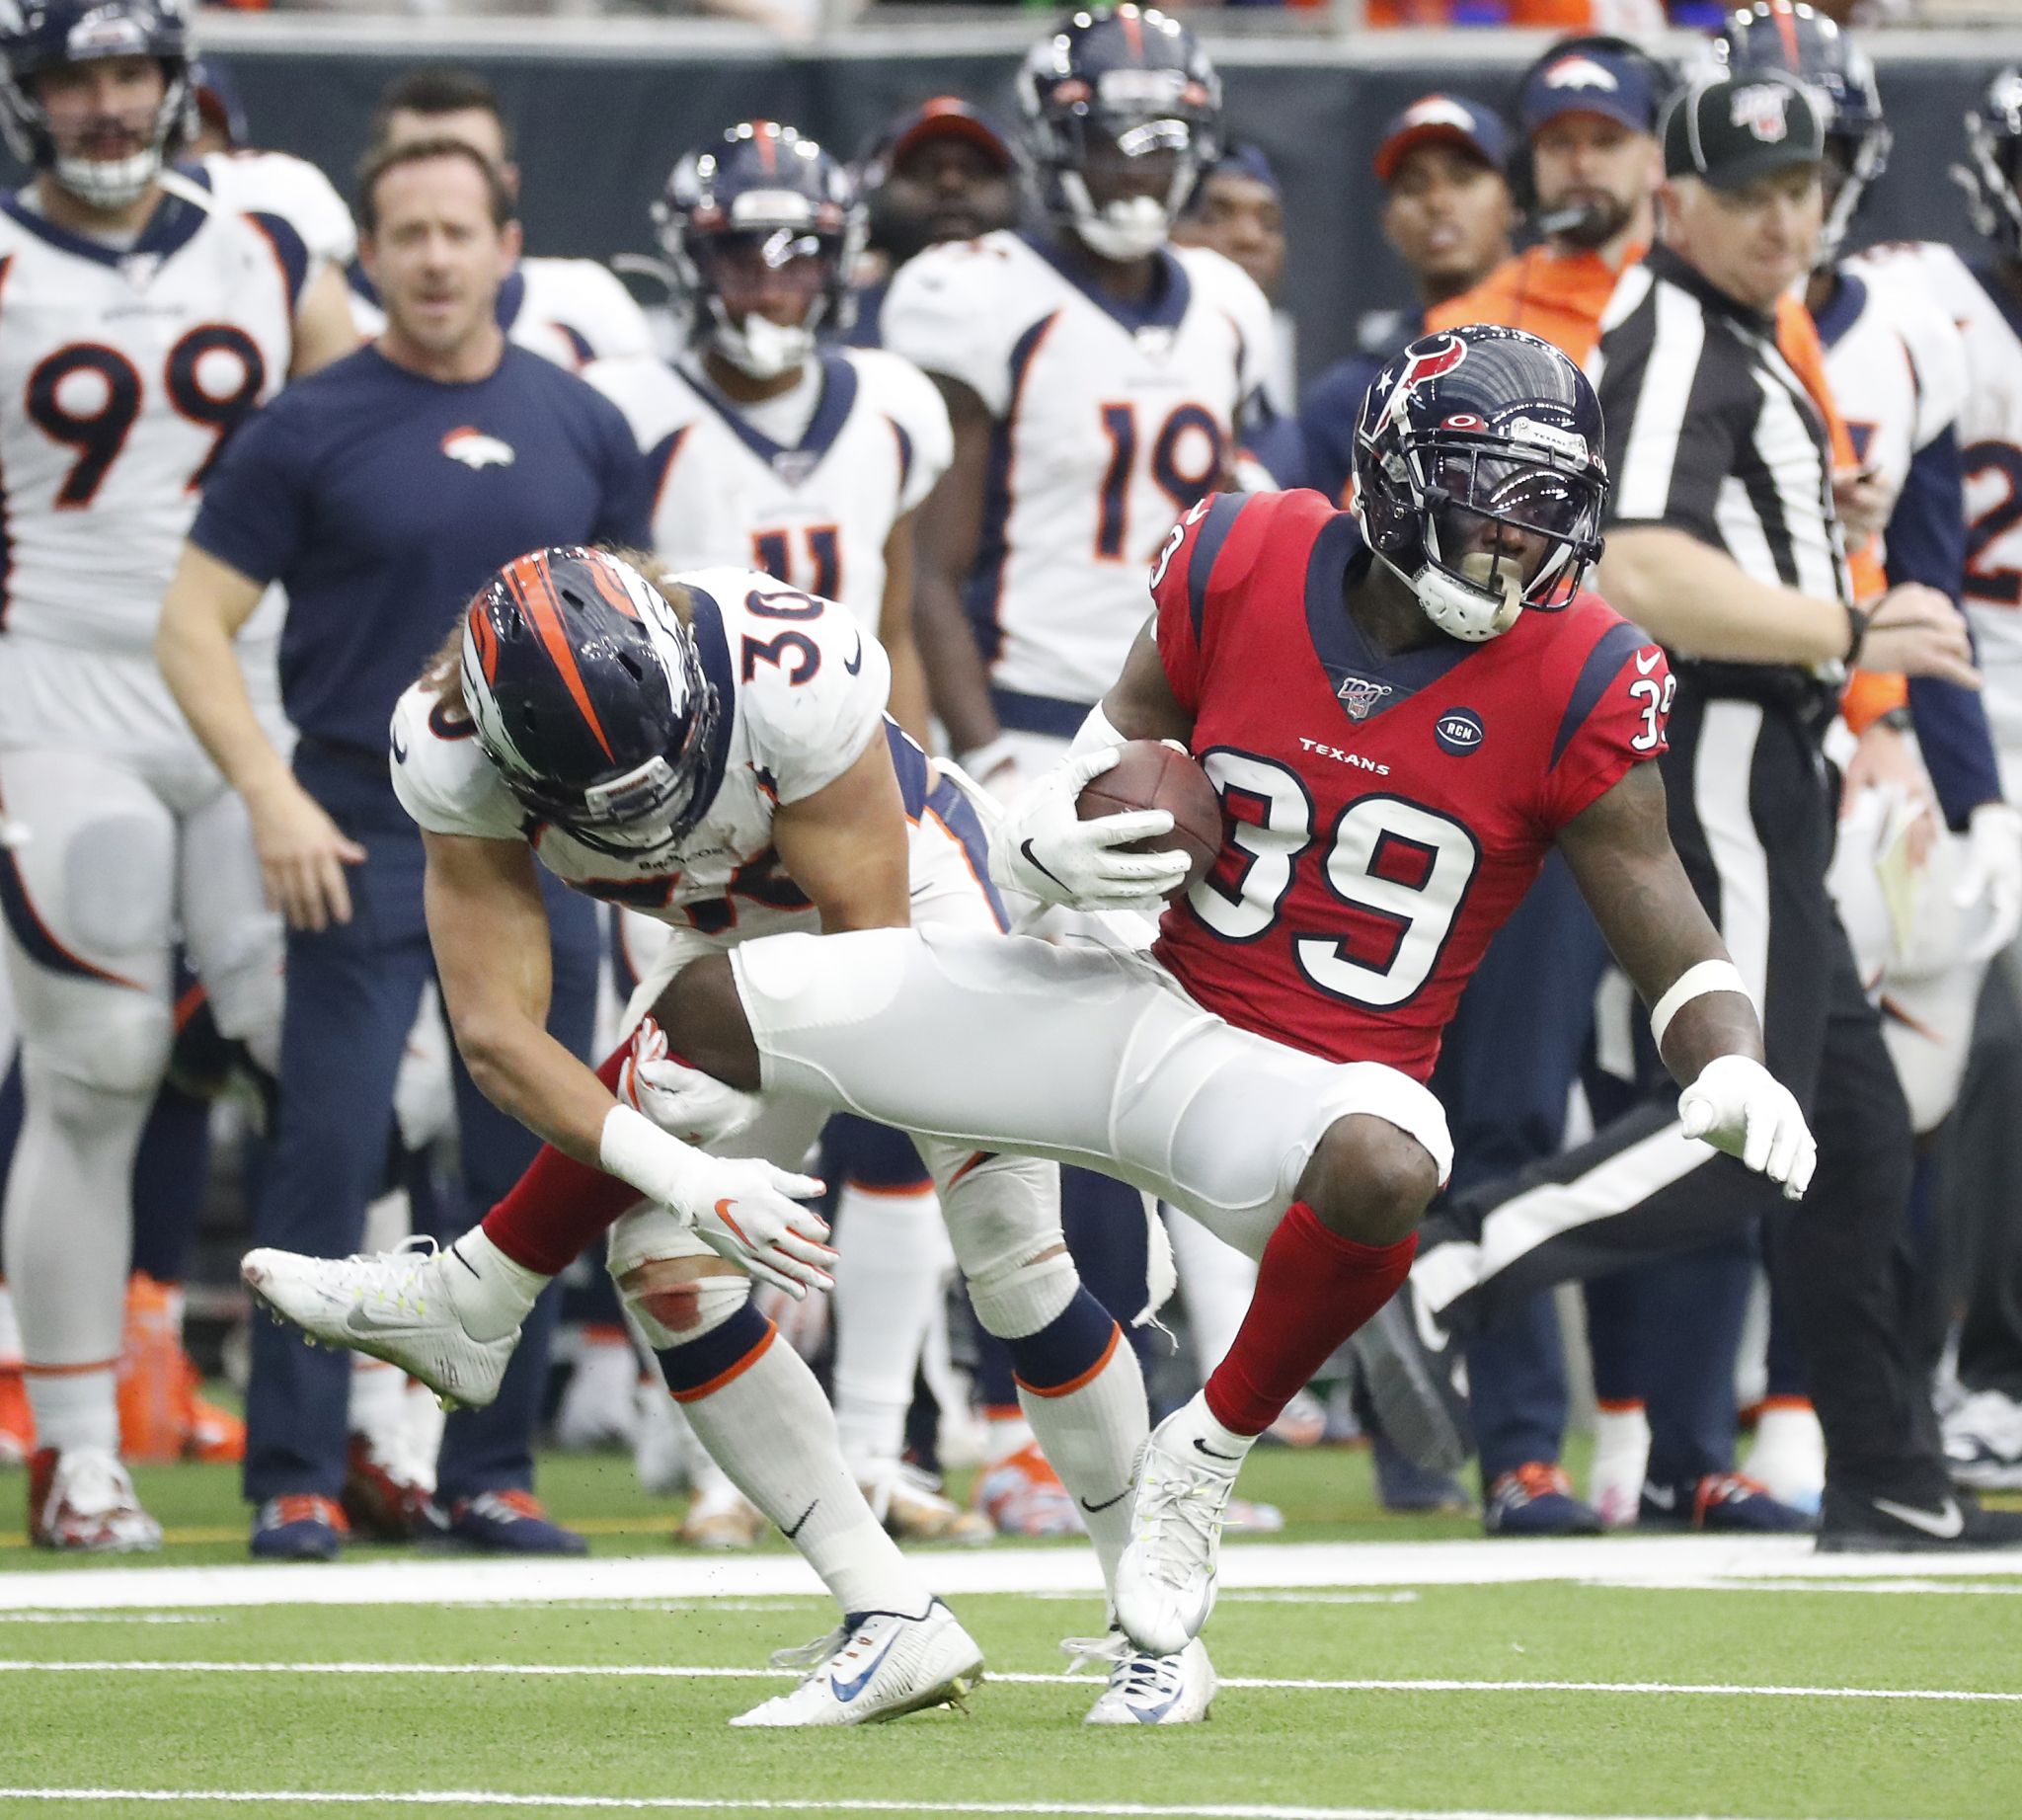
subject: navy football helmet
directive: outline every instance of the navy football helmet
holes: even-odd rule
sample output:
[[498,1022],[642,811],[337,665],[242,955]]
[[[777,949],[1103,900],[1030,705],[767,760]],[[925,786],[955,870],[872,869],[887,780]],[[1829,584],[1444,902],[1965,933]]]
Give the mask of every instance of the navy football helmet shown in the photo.
[[726,708],[705,676],[694,637],[665,597],[637,568],[605,551],[557,546],[522,556],[496,573],[471,602],[465,617],[460,682],[481,746],[515,798],[533,814],[593,850],[637,861],[668,853],[708,809],[721,768]]
[[[661,243],[694,311],[694,328],[731,363],[755,378],[771,378],[795,366],[812,355],[818,330],[847,328],[852,307],[850,277],[864,244],[865,222],[853,179],[835,158],[792,127],[757,119],[731,127],[713,148],[686,156],[675,166],[653,212]],[[806,299],[797,323],[775,323],[759,305],[783,284]]]
[[2022,176],[2022,69],[2012,65],[1995,74],[1965,120],[1970,162],[1952,172],[1966,187],[1975,229],[1992,241],[2004,259],[2022,260],[2022,198],[2018,198],[2017,183]]
[[1373,554],[1412,589],[1433,623],[1453,637],[1479,643],[1507,631],[1524,607],[1555,608],[1567,604],[1601,552],[1600,522],[1607,492],[1600,405],[1581,369],[1554,346],[1522,331],[1498,326],[1472,325],[1420,338],[1390,359],[1364,397],[1355,436],[1353,509]]
[[[100,207],[120,207],[140,198],[195,127],[189,69],[193,51],[183,0],[0,0],[0,124],[11,150],[25,164],[47,173],[80,199]],[[37,90],[36,78],[59,66],[136,54],[155,58],[164,69],[165,89],[142,151],[121,160],[96,160],[59,153]]]
[[[1144,258],[1161,247],[1200,180],[1220,156],[1221,87],[1214,69],[1188,27],[1157,10],[1127,3],[1111,11],[1077,11],[1029,52],[1018,77],[1018,95],[1042,204],[1051,218],[1100,256],[1121,262]],[[1137,170],[1158,174],[1160,194],[1128,194],[1097,201],[1089,179],[1125,179]]]
[[1715,55],[1738,75],[1776,71],[1792,76],[1824,96],[1828,105],[1826,134],[1828,206],[1815,261],[1823,267],[1836,258],[1869,186],[1884,174],[1893,144],[1893,132],[1886,122],[1872,62],[1834,21],[1794,0],[1758,0],[1730,16],[1714,42]]

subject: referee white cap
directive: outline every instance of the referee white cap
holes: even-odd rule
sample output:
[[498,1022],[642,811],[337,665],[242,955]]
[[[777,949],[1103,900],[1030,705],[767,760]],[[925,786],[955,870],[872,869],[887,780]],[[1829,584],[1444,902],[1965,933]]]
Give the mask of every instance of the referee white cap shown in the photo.
[[1824,162],[1827,109],[1811,89],[1781,71],[1767,70],[1744,73],[1710,72],[1695,79],[1674,99],[1666,117],[1662,135],[1667,177],[1698,177],[1719,190],[1739,189],[1763,176],[1791,167]]

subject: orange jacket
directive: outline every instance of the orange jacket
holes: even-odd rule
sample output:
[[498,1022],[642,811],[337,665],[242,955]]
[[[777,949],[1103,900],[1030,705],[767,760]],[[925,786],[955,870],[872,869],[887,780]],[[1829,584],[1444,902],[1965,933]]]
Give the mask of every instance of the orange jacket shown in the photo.
[[[1429,310],[1425,326],[1429,333],[1472,322],[1489,322],[1525,330],[1551,342],[1584,367],[1597,343],[1599,321],[1619,276],[1598,254],[1585,249],[1562,253],[1538,245],[1505,262],[1472,289]],[[1826,373],[1824,350],[1811,315],[1799,298],[1785,295],[1778,303],[1776,339],[1780,353],[1810,393],[1827,426],[1834,468],[1854,468],[1858,462]],[[1850,681],[1841,705],[1856,734],[1893,707],[1906,703],[1906,685],[1901,676],[1859,673]],[[1887,587],[1873,539],[1848,554],[1855,597],[1864,600]],[[1635,248],[1627,264],[1641,258],[1643,249]]]

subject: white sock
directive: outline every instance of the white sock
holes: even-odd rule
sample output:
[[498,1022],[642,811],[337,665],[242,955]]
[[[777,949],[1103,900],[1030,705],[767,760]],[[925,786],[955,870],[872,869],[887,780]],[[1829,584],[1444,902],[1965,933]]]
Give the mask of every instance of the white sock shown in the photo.
[[695,1433],[735,1485],[791,1540],[846,1613],[883,1610],[914,1617],[926,1613],[932,1595],[875,1518],[842,1457],[832,1413],[808,1366],[791,1347],[775,1339],[748,1366],[716,1390],[681,1405]]
[[1019,1399],[1044,1453],[1074,1500],[1099,1558],[1106,1587],[1113,1588],[1117,1565],[1130,1538],[1131,1493],[1136,1457],[1149,1429],[1144,1386],[1138,1361],[1127,1337],[1120,1333],[1111,1356],[1094,1378],[1064,1395],[1045,1396],[1021,1387]]
[[840,1239],[831,1308],[835,1339],[831,1396],[843,1455],[860,1479],[868,1479],[876,1466],[898,1460],[921,1354],[953,1261],[934,1193],[870,1192],[846,1183],[838,1195],[835,1224]]
[[11,1294],[4,1283],[0,1281],[0,1368],[11,1367],[19,1369],[22,1359],[22,1339]]
[[1031,1445],[1035,1438],[1033,1428],[1021,1410],[1014,1418],[993,1406],[986,1419],[985,1460],[992,1464],[1001,1462]]
[[6,1188],[4,1273],[14,1292],[39,1444],[60,1450],[117,1447],[117,1367],[122,1345],[131,1239],[130,1192],[133,1158],[153,1095],[103,1091],[30,1065],[27,1071],[27,1110]]
[[1180,1287],[1193,1332],[1197,1365],[1205,1378],[1226,1355],[1249,1307],[1259,1272],[1256,1262],[1187,1216],[1168,1212],[1165,1222],[1175,1254]]
[[500,1338],[516,1331],[551,1279],[506,1257],[478,1226],[458,1238],[449,1248],[453,1256],[443,1269],[443,1279],[460,1322],[471,1338],[482,1341]]
[[[1238,1434],[1223,1427],[1208,1409],[1204,1392],[1199,1392],[1161,1424],[1161,1439],[1168,1448],[1189,1453],[1189,1457],[1217,1469],[1226,1461],[1232,1476],[1259,1437]],[[1186,1445],[1195,1439],[1203,1444],[1198,1453]]]
[[348,1425],[350,1433],[369,1437],[385,1451],[391,1451],[394,1437],[403,1435],[407,1424],[407,1377],[400,1369],[364,1355],[354,1355],[348,1400]]
[[117,1453],[117,1368],[110,1366],[55,1375],[28,1374],[24,1382],[34,1417],[38,1447],[64,1453],[89,1449]]

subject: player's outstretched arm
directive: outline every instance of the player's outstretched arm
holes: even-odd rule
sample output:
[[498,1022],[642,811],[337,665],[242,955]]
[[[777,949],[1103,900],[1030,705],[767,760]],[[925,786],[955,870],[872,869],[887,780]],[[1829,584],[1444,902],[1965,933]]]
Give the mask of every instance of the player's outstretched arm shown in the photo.
[[1718,934],[1692,889],[1668,833],[1663,781],[1655,764],[1638,764],[1559,831],[1558,843],[1612,952],[1652,1013],[1653,1032],[1666,1065],[1682,1087],[1680,1114],[1684,1129],[1777,1182],[1788,1198],[1801,1198],[1814,1170],[1817,1149],[1795,1098],[1766,1070],[1757,1012]]
[[565,1153],[629,1182],[642,1195],[694,1222],[698,1235],[723,1254],[796,1297],[832,1284],[826,1225],[799,1200],[821,1193],[820,1182],[756,1161],[713,1157],[667,1134],[630,1106],[621,1105],[589,1068],[544,1028],[551,986],[550,931],[532,855],[523,843],[425,831],[427,918],[451,1028],[472,1078],[488,1098]]

